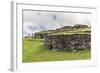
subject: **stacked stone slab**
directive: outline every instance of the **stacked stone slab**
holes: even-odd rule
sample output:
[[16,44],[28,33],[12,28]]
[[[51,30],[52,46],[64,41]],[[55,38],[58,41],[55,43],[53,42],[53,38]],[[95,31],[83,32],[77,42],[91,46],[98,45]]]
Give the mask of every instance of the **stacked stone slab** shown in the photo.
[[80,50],[89,49],[91,48],[91,42],[90,44],[91,40],[91,35],[89,34],[73,34],[69,35],[49,35],[45,36],[44,41],[46,47],[53,50],[62,51],[76,51]]

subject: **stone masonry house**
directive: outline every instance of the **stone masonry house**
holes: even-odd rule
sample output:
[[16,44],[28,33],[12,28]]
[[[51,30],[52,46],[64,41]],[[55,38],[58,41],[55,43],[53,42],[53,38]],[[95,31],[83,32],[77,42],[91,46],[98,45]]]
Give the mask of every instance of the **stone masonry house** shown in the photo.
[[75,51],[87,49],[91,49],[91,29],[90,31],[91,28],[86,25],[77,24],[74,26],[67,26],[54,30],[50,31],[52,30],[50,30],[43,32],[38,32],[34,34],[34,38],[37,39],[44,39],[45,48],[46,47],[49,49],[59,51]]
[[92,35],[88,34],[72,34],[70,35],[49,35],[45,36],[44,40],[46,40],[44,42],[46,47],[53,50],[62,51],[76,51],[80,50],[89,49],[91,48],[91,42],[90,44],[91,38],[90,36]]

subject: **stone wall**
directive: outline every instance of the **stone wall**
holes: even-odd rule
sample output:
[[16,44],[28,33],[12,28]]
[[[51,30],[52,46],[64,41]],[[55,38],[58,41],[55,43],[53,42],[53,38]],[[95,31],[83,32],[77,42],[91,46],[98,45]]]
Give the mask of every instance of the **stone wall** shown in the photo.
[[76,51],[80,50],[89,49],[91,48],[91,35],[89,34],[72,34],[70,35],[46,35],[44,38],[44,42],[46,47],[53,50],[62,51]]

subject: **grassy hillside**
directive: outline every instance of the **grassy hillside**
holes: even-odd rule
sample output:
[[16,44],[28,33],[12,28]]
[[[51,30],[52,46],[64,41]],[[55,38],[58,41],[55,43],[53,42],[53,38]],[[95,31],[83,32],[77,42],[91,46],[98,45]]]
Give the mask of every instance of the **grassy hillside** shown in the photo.
[[83,59],[81,60],[86,59],[90,59],[91,57],[91,55],[90,50],[79,51],[75,52],[59,52],[50,50],[47,48],[45,48],[44,44],[43,39],[35,39],[27,38],[23,38],[23,62],[34,62],[49,61],[55,61],[70,60],[78,60]]
[[45,31],[37,32],[42,35],[43,34],[56,35],[64,35],[77,34],[91,34],[91,28],[73,28],[69,29],[65,29],[55,30],[49,31],[51,30]]

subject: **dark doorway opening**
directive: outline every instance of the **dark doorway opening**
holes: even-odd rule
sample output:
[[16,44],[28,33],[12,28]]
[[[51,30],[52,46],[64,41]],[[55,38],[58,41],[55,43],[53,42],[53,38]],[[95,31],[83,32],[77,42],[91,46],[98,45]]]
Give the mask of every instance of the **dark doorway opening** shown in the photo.
[[52,47],[54,46],[50,45],[50,49],[54,48]]

